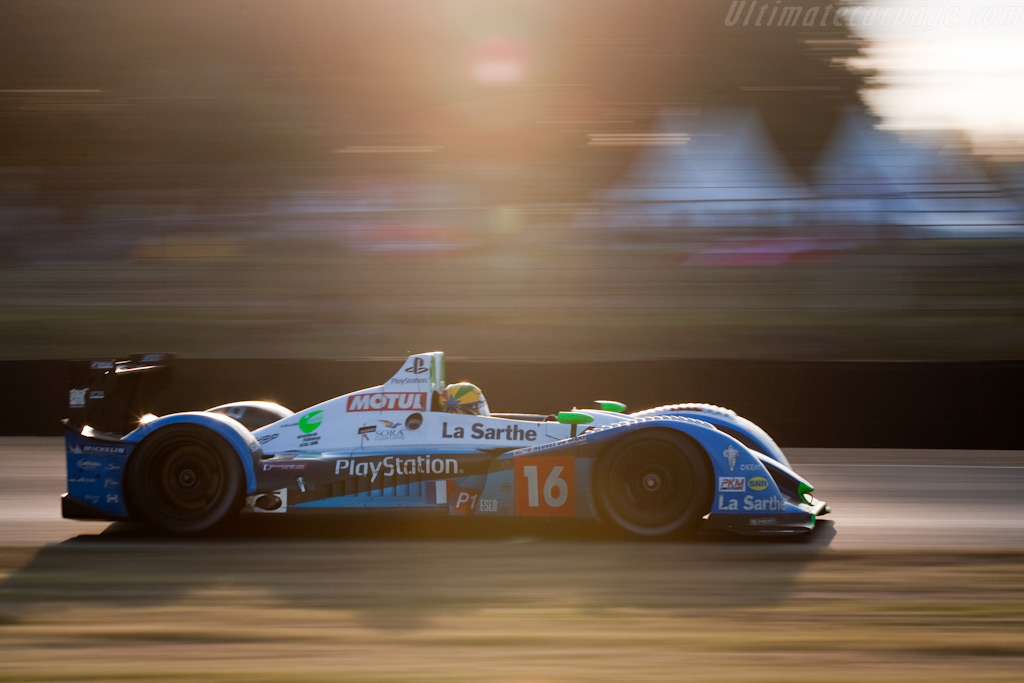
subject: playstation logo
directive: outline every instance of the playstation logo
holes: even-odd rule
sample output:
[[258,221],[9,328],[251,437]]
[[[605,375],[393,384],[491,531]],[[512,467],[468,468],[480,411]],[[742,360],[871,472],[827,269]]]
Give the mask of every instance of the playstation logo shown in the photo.
[[405,368],[405,372],[411,373],[415,375],[419,375],[428,372],[428,369],[423,359],[419,357],[416,357],[413,363],[409,367]]

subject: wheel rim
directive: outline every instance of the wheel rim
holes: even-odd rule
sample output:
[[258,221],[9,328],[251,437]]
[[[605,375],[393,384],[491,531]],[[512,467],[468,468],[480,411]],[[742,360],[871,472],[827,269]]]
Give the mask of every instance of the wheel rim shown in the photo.
[[687,522],[691,508],[698,495],[695,473],[691,464],[672,444],[657,439],[647,439],[632,444],[616,454],[609,470],[607,482],[607,499],[609,511],[619,518],[620,523],[640,532],[665,533]]
[[149,493],[152,501],[163,513],[179,519],[201,517],[221,502],[226,484],[224,468],[218,457],[202,445],[189,442],[179,442],[167,447],[154,465],[155,476],[148,478],[150,485]]

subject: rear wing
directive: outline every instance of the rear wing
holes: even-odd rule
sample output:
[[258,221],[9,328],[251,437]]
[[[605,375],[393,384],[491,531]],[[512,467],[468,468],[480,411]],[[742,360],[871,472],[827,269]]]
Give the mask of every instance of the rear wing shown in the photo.
[[139,420],[148,410],[146,404],[170,383],[173,354],[165,353],[133,354],[128,359],[78,360],[69,362],[68,427],[78,432],[87,425],[95,431],[123,435],[139,426]]

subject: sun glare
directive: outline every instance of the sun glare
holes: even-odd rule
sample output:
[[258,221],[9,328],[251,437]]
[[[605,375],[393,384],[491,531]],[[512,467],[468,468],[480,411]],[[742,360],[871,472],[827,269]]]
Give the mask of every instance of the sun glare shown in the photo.
[[[937,16],[935,26],[924,21],[918,26],[863,26],[856,29],[871,41],[860,64],[877,71],[876,87],[864,93],[867,103],[884,119],[886,127],[897,129],[949,129],[964,131],[976,147],[1018,152],[1024,143],[1024,121],[1019,114],[1024,108],[1024,20],[1023,13],[991,12],[978,3],[968,2],[955,14]],[[1004,10],[1010,9],[1000,5],[993,8]],[[990,22],[984,20],[990,15],[995,18]]]

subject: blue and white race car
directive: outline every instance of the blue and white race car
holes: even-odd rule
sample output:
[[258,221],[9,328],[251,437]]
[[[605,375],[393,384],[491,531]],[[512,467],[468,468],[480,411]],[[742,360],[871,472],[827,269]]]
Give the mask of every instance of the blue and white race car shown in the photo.
[[747,534],[797,534],[809,532],[829,506],[810,495],[814,487],[792,470],[784,454],[763,430],[729,410],[705,404],[675,404],[627,414],[621,402],[598,401],[595,409],[575,409],[551,415],[491,413],[481,390],[470,383],[446,384],[444,354],[434,352],[411,355],[385,384],[348,393],[295,413],[277,404],[255,401],[231,403],[202,411],[136,417],[129,404],[171,360],[166,354],[136,355],[127,360],[83,361],[73,364],[66,435],[68,489],[61,499],[66,518],[142,521],[174,534],[201,533],[241,512],[259,514],[335,513],[355,509],[393,509],[449,515],[597,518],[629,534],[642,537],[666,537],[715,530]]

